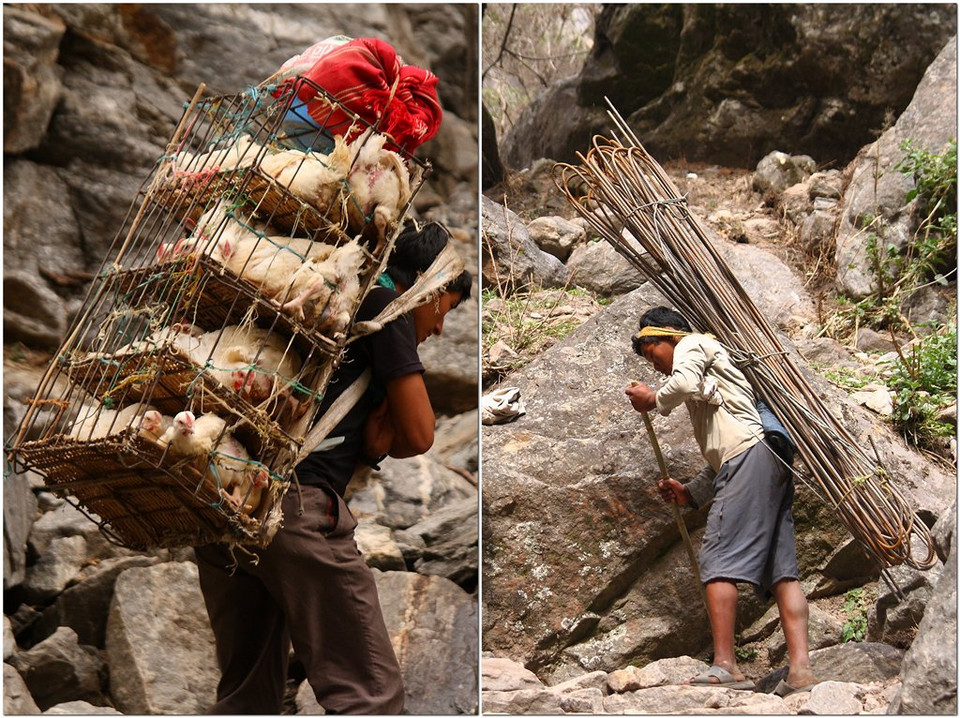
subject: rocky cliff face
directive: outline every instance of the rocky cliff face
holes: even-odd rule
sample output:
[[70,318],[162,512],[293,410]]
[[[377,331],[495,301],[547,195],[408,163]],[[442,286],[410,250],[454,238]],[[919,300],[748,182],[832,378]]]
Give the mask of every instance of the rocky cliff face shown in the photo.
[[[415,211],[422,217],[440,220],[473,240],[477,226],[475,202],[477,184],[476,9],[469,6],[372,5],[364,10],[334,5],[290,5],[273,8],[245,5],[79,5],[7,6],[4,10],[4,262],[6,339],[48,349],[55,348],[92,275],[106,256],[143,181],[162,152],[185,106],[202,82],[211,94],[241,92],[269,76],[282,62],[320,39],[337,34],[384,37],[395,45],[405,61],[423,66],[437,73],[445,120],[438,135],[417,152],[432,161],[437,173],[420,194]],[[464,241],[468,263],[474,241]]]
[[569,162],[588,145],[591,136],[608,128],[604,98],[608,96],[651,152],[662,160],[677,158],[750,168],[772,150],[789,147],[791,152],[811,155],[819,164],[846,163],[904,109],[926,67],[956,31],[956,13],[953,5],[643,5],[607,5],[598,17],[593,50],[580,75],[547,90],[524,114],[503,142],[503,159],[508,165],[522,169],[541,156]]
[[[164,150],[185,105],[202,81],[210,94],[241,92],[272,74],[283,61],[321,39],[338,34],[381,37],[395,45],[405,61],[431,69],[438,77],[444,120],[440,133],[416,154],[432,161],[435,173],[418,195],[412,214],[450,226],[468,268],[477,266],[477,208],[476,7],[468,5],[244,5],[240,4],[40,5],[4,6],[4,435],[11,439],[52,349],[56,348],[138,195],[138,188]],[[134,552],[106,543],[93,521],[45,490],[39,477],[15,471],[4,480],[4,709],[7,714],[53,712],[200,713],[213,703],[218,671],[190,550]],[[371,482],[359,482],[349,504],[360,522],[356,537],[369,565],[375,568],[386,622],[406,676],[408,710],[423,714],[471,713],[477,708],[477,551],[478,533],[476,371],[477,291],[472,300],[447,318],[445,336],[423,349],[431,397],[441,417],[433,451],[413,462],[387,461]],[[295,661],[287,712],[318,712],[308,686],[296,694],[299,677]]]

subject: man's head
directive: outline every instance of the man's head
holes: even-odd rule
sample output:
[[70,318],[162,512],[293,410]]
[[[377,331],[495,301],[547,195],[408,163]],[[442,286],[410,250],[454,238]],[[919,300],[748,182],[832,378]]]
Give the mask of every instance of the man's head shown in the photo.
[[672,374],[674,348],[682,336],[641,336],[646,327],[677,330],[689,334],[692,330],[689,324],[679,313],[666,307],[660,306],[649,310],[642,315],[639,322],[639,331],[632,337],[632,344],[634,352],[651,362],[655,370],[665,375]]
[[[415,223],[408,221],[398,236],[389,260],[386,272],[401,292],[411,287],[421,273],[428,269],[449,241],[449,233],[441,224],[431,222],[419,228]],[[418,344],[432,335],[441,333],[445,314],[470,297],[472,277],[469,271],[464,270],[448,283],[436,300],[424,303],[412,310],[410,314],[415,324]]]

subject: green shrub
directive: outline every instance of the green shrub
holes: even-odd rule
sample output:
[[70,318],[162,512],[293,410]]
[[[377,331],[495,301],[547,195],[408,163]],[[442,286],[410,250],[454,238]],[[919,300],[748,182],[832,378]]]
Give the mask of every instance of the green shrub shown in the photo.
[[957,141],[952,138],[942,153],[937,154],[915,147],[912,140],[908,139],[900,146],[905,155],[895,167],[901,172],[912,176],[917,185],[907,196],[907,201],[918,200],[922,209],[923,219],[913,242],[908,249],[905,259],[907,266],[908,284],[914,285],[931,280],[946,283],[945,273],[955,271],[957,264]]
[[906,353],[901,352],[897,360],[893,365],[889,383],[895,391],[894,410],[892,420],[909,441],[921,447],[935,449],[942,438],[952,436],[955,432],[955,426],[936,419],[942,410],[957,398],[957,329],[955,324],[920,340]]
[[922,218],[915,234],[903,250],[883,240],[885,220],[874,213],[866,213],[858,219],[857,226],[866,233],[865,249],[874,287],[872,293],[855,303],[842,302],[838,309],[825,323],[824,333],[841,340],[861,327],[900,330],[908,329],[909,325],[902,315],[902,305],[905,298],[928,283],[946,285],[957,266],[957,143],[953,138],[942,152],[935,153],[917,148],[910,138],[899,146],[905,156],[894,166],[897,171],[912,177],[917,186],[906,195],[907,202],[917,199]]
[[846,593],[843,608],[847,618],[841,629],[841,642],[855,641],[859,642],[865,640],[867,628],[867,614],[869,599],[863,587],[850,590]]

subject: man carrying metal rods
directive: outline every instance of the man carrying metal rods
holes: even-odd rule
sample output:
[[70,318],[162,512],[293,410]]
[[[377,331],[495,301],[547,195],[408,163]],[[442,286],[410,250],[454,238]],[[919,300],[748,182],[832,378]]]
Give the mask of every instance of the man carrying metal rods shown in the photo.
[[652,363],[654,369],[668,378],[658,391],[637,381],[624,390],[635,410],[644,412],[656,409],[665,416],[681,404],[686,404],[697,442],[708,465],[686,485],[666,476],[657,483],[663,499],[698,508],[712,500],[699,557],[700,575],[705,588],[714,649],[713,666],[690,681],[695,685],[750,689],[755,686],[737,667],[735,652],[735,629],[738,594],[737,583],[751,583],[762,597],[775,596],[789,653],[789,673],[773,692],[782,696],[811,688],[815,681],[810,665],[808,643],[808,605],[798,580],[792,513],[794,489],[788,456],[781,456],[765,437],[754,391],[742,372],[733,365],[725,348],[710,335],[694,333],[683,316],[666,307],[654,307],[643,314],[631,343],[635,352]]

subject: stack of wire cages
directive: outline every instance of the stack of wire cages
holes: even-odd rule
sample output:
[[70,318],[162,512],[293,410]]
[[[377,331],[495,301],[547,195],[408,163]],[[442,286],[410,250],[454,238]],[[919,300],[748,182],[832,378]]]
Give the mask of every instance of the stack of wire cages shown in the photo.
[[[263,87],[228,96],[205,97],[203,84],[185,110],[164,154],[143,184],[79,312],[31,400],[7,456],[13,470],[38,472],[47,486],[85,512],[109,539],[134,549],[196,545],[217,541],[264,547],[281,523],[280,500],[288,487],[307,432],[319,419],[320,400],[349,340],[356,309],[385,266],[404,216],[430,169],[307,79],[297,78],[279,89]],[[305,109],[304,96],[350,122],[335,136],[323,122],[290,122]]]

